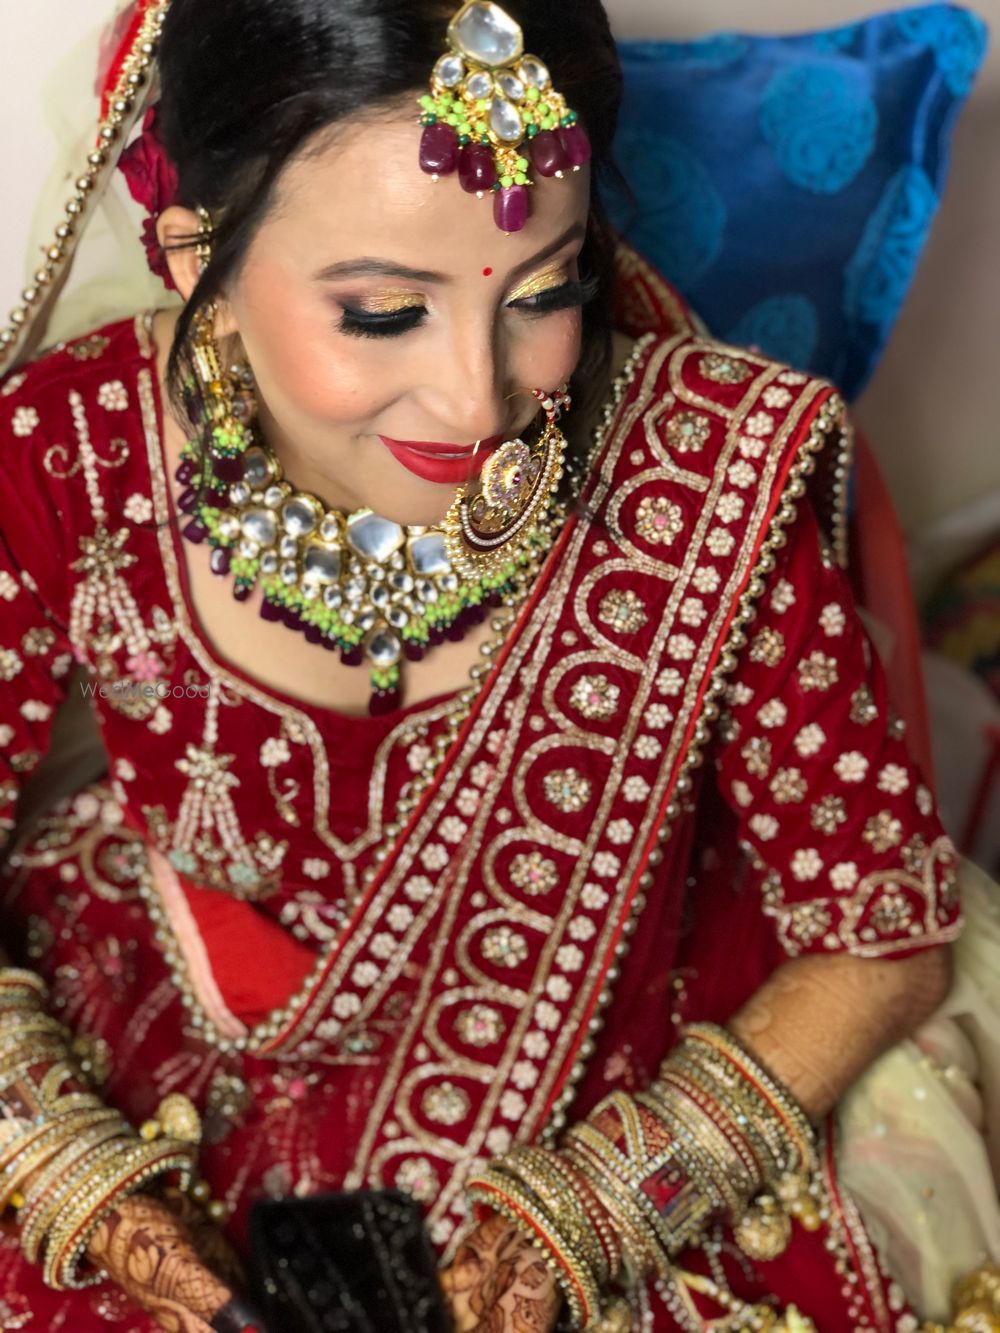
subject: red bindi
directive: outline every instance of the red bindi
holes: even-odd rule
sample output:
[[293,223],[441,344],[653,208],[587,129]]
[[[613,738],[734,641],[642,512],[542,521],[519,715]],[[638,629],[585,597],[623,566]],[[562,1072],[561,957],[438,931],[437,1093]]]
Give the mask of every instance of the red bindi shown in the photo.
[[492,267],[487,267],[483,269],[483,276],[486,277],[492,276],[493,272],[494,271]]

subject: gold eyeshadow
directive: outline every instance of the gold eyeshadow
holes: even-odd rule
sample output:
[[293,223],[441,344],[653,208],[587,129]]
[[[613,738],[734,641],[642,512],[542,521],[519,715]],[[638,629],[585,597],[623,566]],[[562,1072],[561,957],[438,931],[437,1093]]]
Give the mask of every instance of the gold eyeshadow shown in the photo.
[[568,280],[567,265],[562,263],[550,267],[527,279],[511,292],[508,298],[509,302],[526,300],[564,285]]
[[422,309],[424,305],[424,298],[411,292],[367,296],[358,300],[356,304],[350,301],[346,304],[360,313],[379,315],[399,313],[412,310]]

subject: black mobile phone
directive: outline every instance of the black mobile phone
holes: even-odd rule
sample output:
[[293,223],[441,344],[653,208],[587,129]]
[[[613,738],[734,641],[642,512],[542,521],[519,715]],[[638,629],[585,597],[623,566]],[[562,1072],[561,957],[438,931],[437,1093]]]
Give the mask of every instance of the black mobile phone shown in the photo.
[[250,1226],[253,1261],[253,1295],[267,1316],[269,1333],[449,1333],[451,1322],[439,1287],[436,1258],[424,1225],[421,1209],[411,1197],[398,1191],[361,1191],[261,1201],[251,1209]]

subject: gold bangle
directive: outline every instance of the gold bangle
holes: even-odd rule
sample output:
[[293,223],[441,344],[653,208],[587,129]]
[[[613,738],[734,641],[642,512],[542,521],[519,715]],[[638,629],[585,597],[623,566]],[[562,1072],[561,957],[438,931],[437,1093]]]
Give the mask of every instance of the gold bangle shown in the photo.
[[488,1167],[485,1172],[469,1181],[465,1190],[469,1199],[505,1216],[522,1234],[526,1235],[542,1254],[564,1294],[574,1329],[587,1330],[600,1310],[600,1293],[596,1281],[578,1255],[571,1254],[561,1238],[552,1234],[531,1195],[515,1181]]
[[92,1127],[55,1157],[33,1182],[20,1215],[22,1250],[29,1262],[35,1262],[44,1236],[76,1189],[99,1167],[123,1150],[122,1123],[109,1121]]
[[175,1140],[160,1140],[155,1144],[141,1144],[141,1150],[132,1154],[127,1169],[124,1162],[109,1183],[106,1178],[81,1199],[76,1201],[51,1231],[42,1278],[50,1288],[57,1290],[82,1289],[105,1280],[106,1276],[101,1270],[86,1278],[80,1278],[76,1270],[94,1235],[107,1215],[126,1197],[141,1190],[151,1180],[175,1171],[180,1175],[179,1187],[186,1192],[191,1189],[194,1165],[190,1146]]
[[121,1118],[110,1107],[74,1113],[64,1121],[50,1122],[39,1127],[20,1144],[0,1172],[0,1212],[12,1202],[12,1197],[32,1175],[58,1152],[78,1133],[102,1122]]

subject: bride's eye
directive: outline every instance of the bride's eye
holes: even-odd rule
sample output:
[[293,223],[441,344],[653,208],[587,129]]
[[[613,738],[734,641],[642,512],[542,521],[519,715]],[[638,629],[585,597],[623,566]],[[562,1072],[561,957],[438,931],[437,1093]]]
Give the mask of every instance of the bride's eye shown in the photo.
[[596,278],[581,279],[571,279],[532,295],[512,300],[507,304],[509,308],[533,314],[546,314],[565,309],[582,306],[590,302],[597,295],[599,284]]
[[339,331],[350,336],[367,337],[394,337],[402,335],[419,326],[426,316],[426,308],[421,305],[408,306],[398,310],[368,311],[352,308],[345,305],[338,325]]

